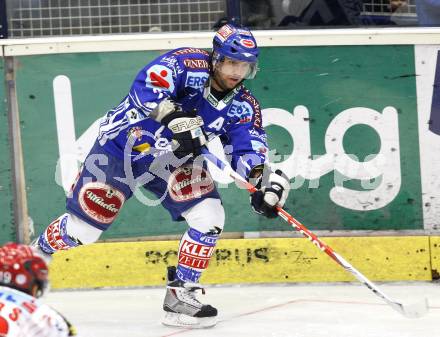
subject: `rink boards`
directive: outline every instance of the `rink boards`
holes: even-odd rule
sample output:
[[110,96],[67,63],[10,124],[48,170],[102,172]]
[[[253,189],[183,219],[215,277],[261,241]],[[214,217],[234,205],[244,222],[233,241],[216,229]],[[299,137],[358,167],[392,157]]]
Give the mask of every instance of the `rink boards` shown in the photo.
[[[6,97],[6,90],[5,85],[6,81],[0,80],[0,211],[0,241],[5,240],[13,240],[15,237],[15,229],[13,225],[13,210],[11,206],[12,186],[12,179],[13,174],[11,166],[10,150],[11,146],[8,136],[9,132],[8,127],[8,119]],[[0,73],[3,73],[5,67],[4,60],[0,57]]]
[[[423,235],[436,228],[440,214],[439,166],[440,137],[427,130],[438,46],[391,45],[275,46],[262,45],[261,50],[261,69],[257,80],[246,83],[260,102],[271,151],[269,157],[275,168],[281,168],[290,179],[293,190],[285,206],[296,213],[304,223],[319,231],[347,231],[350,236],[352,231],[394,231],[411,230]],[[35,234],[40,233],[52,219],[65,211],[65,198],[78,172],[78,164],[84,159],[95,140],[100,117],[124,98],[137,70],[163,52],[159,50],[81,52],[40,55],[14,55],[17,64],[16,75],[17,97],[20,114],[20,123],[28,215]],[[156,207],[156,197],[141,189],[142,195],[137,194],[126,202],[114,224],[103,234],[102,240],[135,240],[140,237],[181,235],[185,227],[170,221],[170,215],[161,207]],[[289,231],[283,222],[264,219],[251,211],[246,191],[238,190],[223,173],[211,171],[226,209],[226,233]],[[13,239],[11,233],[5,230],[0,234],[0,242]],[[13,197],[11,193],[5,195],[7,209],[11,209]],[[10,53],[20,46],[5,48]],[[219,143],[216,154],[223,155]],[[62,103],[55,107],[55,99]]]
[[[261,70],[256,81],[249,81],[249,88],[259,98],[273,153],[272,162],[284,167],[294,187],[286,207],[313,229],[336,235],[357,237],[325,238],[326,242],[372,280],[429,280],[438,278],[438,237],[404,235],[439,234],[440,204],[440,137],[429,130],[432,97],[437,89],[434,76],[440,65],[440,33],[439,29],[418,31],[357,29],[350,33],[346,30],[325,31],[257,32],[261,50]],[[12,190],[13,182],[9,156],[11,141],[7,142],[7,118],[5,106],[1,106],[0,141],[0,243],[15,239],[14,210],[28,209],[29,221],[34,236],[41,232],[54,217],[64,212],[65,195],[77,173],[75,166],[85,157],[96,136],[97,120],[125,95],[137,70],[166,49],[194,44],[202,48],[208,48],[213,34],[204,32],[198,39],[179,33],[166,40],[162,34],[61,39],[9,40],[2,48],[3,55],[14,59],[26,188],[27,204],[18,204]],[[202,283],[307,282],[352,281],[351,276],[304,238],[276,239],[221,240]],[[55,257],[51,269],[53,288],[82,288],[163,285],[165,267],[176,263],[177,241],[145,241],[133,243],[102,243],[61,253]],[[181,236],[187,225],[171,222],[168,213],[161,207],[147,207],[133,197],[124,207],[115,223],[100,239],[107,240],[138,240]],[[281,233],[290,237],[291,229],[281,220],[266,220],[251,212],[246,191],[241,191],[219,174],[214,178],[218,184],[227,215],[225,233],[248,237],[249,233]],[[54,103],[64,91],[64,109],[56,109]],[[386,236],[385,231],[391,231],[399,237],[358,237],[371,234]],[[4,83],[0,83],[0,102],[6,97]],[[349,154],[356,156],[366,169],[362,170]],[[59,88],[60,77],[68,80]],[[63,123],[73,118],[75,123]]]
[[[326,282],[355,281],[353,277],[307,240],[302,238],[281,238],[277,239],[238,239],[220,240],[209,267],[200,282],[207,284],[243,283]],[[154,241],[145,242],[98,243],[59,253],[55,256],[50,269],[52,287],[56,289],[65,288],[129,287],[163,285],[165,281],[165,271],[167,266],[176,265],[178,241]],[[433,280],[438,279],[440,268],[440,237],[417,236],[409,237],[343,237],[324,238],[325,242],[371,280],[376,281]]]

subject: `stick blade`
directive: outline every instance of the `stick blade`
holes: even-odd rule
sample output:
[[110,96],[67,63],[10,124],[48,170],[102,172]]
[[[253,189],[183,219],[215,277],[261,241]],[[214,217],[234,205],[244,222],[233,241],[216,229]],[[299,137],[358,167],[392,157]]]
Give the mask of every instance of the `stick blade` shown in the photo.
[[425,315],[426,315],[429,310],[428,300],[426,298],[420,302],[404,305],[400,303],[393,303],[393,308],[397,311],[403,315],[408,318],[419,318]]

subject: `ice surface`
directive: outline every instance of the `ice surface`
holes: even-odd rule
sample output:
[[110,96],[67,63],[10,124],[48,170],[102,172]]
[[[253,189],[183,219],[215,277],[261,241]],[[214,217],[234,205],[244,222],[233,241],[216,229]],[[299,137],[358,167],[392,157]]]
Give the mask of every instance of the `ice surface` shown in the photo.
[[195,336],[224,337],[364,337],[440,337],[440,285],[435,283],[415,282],[417,283],[393,283],[379,284],[380,289],[393,299],[405,303],[413,303],[428,298],[430,310],[426,316],[418,319],[408,319],[399,314],[360,284],[342,284],[320,285],[302,284],[226,286],[208,287],[206,294],[199,296],[202,301],[219,308],[219,323],[213,329],[193,330],[165,327],[160,324],[164,288],[154,288],[111,290],[65,291],[52,292],[46,296],[45,301],[66,316],[77,328],[80,337],[169,337],[174,336],[191,337]]

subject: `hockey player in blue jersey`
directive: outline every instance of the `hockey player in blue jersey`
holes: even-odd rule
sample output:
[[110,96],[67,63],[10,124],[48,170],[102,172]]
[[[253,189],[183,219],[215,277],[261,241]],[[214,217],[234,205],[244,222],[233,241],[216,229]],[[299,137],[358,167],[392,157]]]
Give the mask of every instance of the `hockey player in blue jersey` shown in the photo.
[[186,221],[189,227],[180,240],[177,266],[168,268],[168,283],[163,307],[165,314],[163,324],[176,326],[207,327],[216,325],[217,311],[213,306],[199,303],[194,292],[202,287],[197,283],[202,273],[206,269],[224,225],[225,217],[219,194],[200,153],[210,139],[219,136],[234,170],[247,179],[252,179],[260,189],[251,196],[251,205],[256,212],[268,217],[276,217],[275,205],[283,206],[289,191],[289,182],[283,174],[271,172],[268,164],[266,135],[263,129],[260,104],[250,91],[245,88],[243,80],[255,78],[259,51],[255,38],[248,29],[226,24],[214,36],[212,53],[196,48],[181,48],[170,51],[152,61],[139,72],[128,94],[115,109],[111,110],[102,118],[98,138],[86,159],[66,203],[67,212],[53,221],[39,237],[37,243],[41,250],[47,254],[94,242],[112,224],[123,205],[140,185],[154,193],[169,212],[174,221]]

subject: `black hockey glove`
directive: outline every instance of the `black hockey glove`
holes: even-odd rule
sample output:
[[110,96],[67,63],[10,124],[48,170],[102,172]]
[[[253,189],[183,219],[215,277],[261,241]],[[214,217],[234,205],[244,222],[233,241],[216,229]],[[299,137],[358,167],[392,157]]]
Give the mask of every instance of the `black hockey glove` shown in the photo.
[[280,170],[276,170],[274,174],[273,172],[268,173],[268,177],[265,180],[264,173],[258,177],[256,186],[259,190],[250,195],[250,202],[252,207],[255,212],[269,218],[275,218],[277,215],[276,206],[283,207],[289,193],[290,187],[290,183],[286,175]]
[[195,111],[189,112],[177,111],[172,113],[171,113],[162,120],[162,123],[168,127],[173,133],[173,140],[178,146],[173,151],[178,158],[182,158],[190,154],[195,157],[200,156],[202,147],[207,143],[207,139],[202,127],[204,123],[201,117],[196,115]]
[[168,99],[166,99],[160,103],[156,109],[152,112],[151,117],[162,124],[168,127],[173,133],[173,140],[175,144],[174,153],[178,158],[182,158],[190,154],[195,157],[201,154],[202,147],[207,143],[207,139],[202,127],[204,123],[201,117],[196,115],[196,111],[186,112],[182,110],[180,106]]

